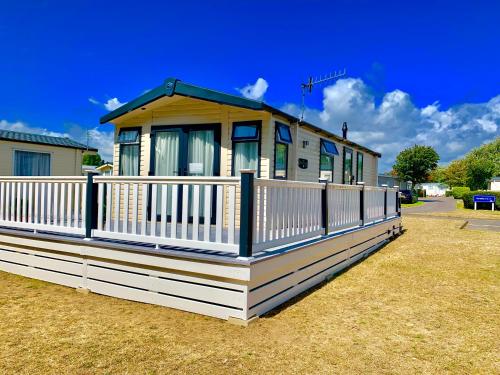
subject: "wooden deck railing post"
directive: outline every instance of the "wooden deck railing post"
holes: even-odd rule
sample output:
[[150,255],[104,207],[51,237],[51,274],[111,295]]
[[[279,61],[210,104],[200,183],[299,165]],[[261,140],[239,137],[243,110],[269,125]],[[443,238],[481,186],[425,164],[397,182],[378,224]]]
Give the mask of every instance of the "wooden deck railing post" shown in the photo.
[[389,185],[385,184],[380,185],[384,188],[384,219],[388,218],[387,217],[387,192],[388,186]]
[[364,226],[365,219],[364,194],[364,189],[365,187],[364,182],[357,182],[357,185],[359,185],[363,188],[360,191],[360,216],[361,226]]
[[241,169],[241,192],[240,215],[240,233],[239,252],[239,256],[244,257],[251,257],[252,255],[253,236],[254,210],[254,178],[255,170],[245,169]]
[[98,191],[98,187],[96,183],[94,183],[93,177],[99,174],[90,172],[87,174],[86,191],[86,201],[85,232],[85,239],[90,239],[92,236],[92,229],[97,228],[97,217],[98,211],[97,207],[98,201],[97,195]]
[[394,188],[396,188],[396,203],[396,210],[397,216],[401,217],[401,204],[399,194],[399,186],[395,185],[394,184]]
[[324,236],[328,235],[329,231],[329,223],[328,191],[328,180],[326,180],[320,179],[320,183],[323,183],[324,185],[321,196],[321,208],[322,208],[321,212],[322,216],[321,215],[322,221],[321,221],[324,231]]

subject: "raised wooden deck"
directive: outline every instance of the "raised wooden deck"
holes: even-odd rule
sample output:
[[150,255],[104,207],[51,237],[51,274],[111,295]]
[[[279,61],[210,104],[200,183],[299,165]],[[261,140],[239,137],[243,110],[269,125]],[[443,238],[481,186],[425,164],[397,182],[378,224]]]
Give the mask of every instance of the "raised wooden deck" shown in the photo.
[[[120,298],[166,306],[225,319],[233,318],[245,321],[264,313],[362,258],[401,232],[401,222],[395,194],[388,198],[395,190],[354,186],[332,186],[294,182],[254,181],[250,195],[245,194],[248,187],[231,184],[241,190],[241,207],[235,204],[236,196],[225,199],[222,193],[216,206],[220,213],[233,210],[235,217],[250,216],[249,220],[229,220],[221,214],[220,221],[210,225],[208,246],[201,247],[180,245],[194,245],[193,228],[197,226],[199,238],[203,238],[203,224],[187,220],[176,223],[181,242],[176,237],[171,242],[171,222],[130,219],[129,210],[115,210],[115,214],[104,218],[88,231],[93,210],[85,203],[93,199],[88,186],[80,186],[79,191],[88,193],[86,202],[75,203],[71,195],[51,197],[59,202],[58,217],[49,219],[42,209],[43,191],[48,192],[48,184],[69,182],[26,182],[26,197],[22,199],[25,190],[17,191],[24,181],[7,181],[0,179],[0,202],[5,204],[7,184],[16,184],[15,188],[22,200],[10,200],[10,205],[0,210],[0,270]],[[69,207],[88,207],[75,219],[75,213],[60,210],[61,200]],[[133,225],[146,228],[141,237],[132,237]],[[96,216],[105,212],[106,202],[99,201],[95,210]],[[140,207],[136,195],[129,204]],[[30,196],[30,183],[46,184],[32,187]],[[107,234],[105,229],[107,222],[112,235]],[[222,183],[214,178],[213,187]],[[252,204],[245,210],[245,199]],[[77,231],[67,230],[68,224]],[[234,247],[217,246],[226,243]],[[119,194],[114,201],[121,203]],[[135,190],[133,180],[130,191]],[[246,239],[246,247],[240,244]]]

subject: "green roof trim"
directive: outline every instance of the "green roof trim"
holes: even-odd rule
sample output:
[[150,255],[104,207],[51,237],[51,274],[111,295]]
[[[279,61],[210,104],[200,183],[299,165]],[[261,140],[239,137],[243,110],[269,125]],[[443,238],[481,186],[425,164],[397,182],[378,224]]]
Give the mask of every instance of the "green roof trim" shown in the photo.
[[298,118],[271,106],[263,102],[249,99],[234,95],[228,94],[213,90],[204,88],[183,82],[175,78],[167,78],[163,84],[133,100],[100,118],[100,123],[104,124],[146,105],[165,96],[170,97],[177,95],[214,102],[221,104],[249,109],[266,111],[283,117],[292,122],[309,128],[316,132],[320,133],[327,137],[331,137],[346,144],[367,152],[381,158],[381,154],[353,142],[344,139],[328,131],[309,123],[302,121]]
[[28,133],[6,130],[0,130],[0,140],[18,142],[38,144],[42,145],[46,145],[69,148],[93,151],[99,151],[95,148],[92,148],[66,137],[59,137],[36,134]]

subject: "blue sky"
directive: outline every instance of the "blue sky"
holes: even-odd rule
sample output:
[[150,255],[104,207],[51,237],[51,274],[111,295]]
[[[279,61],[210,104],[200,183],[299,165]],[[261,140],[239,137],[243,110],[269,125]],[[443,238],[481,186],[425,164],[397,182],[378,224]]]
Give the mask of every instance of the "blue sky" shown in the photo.
[[174,76],[191,83],[236,94],[247,85],[259,84],[244,95],[260,96],[271,105],[296,113],[300,102],[300,85],[309,75],[318,76],[336,69],[347,68],[348,78],[329,86],[318,87],[306,100],[308,120],[339,134],[341,121],[348,121],[353,139],[382,152],[381,171],[389,169],[397,153],[404,147],[416,143],[434,145],[445,163],[466,153],[470,148],[498,137],[500,126],[500,1],[418,1],[413,2],[353,1],[234,1],[194,2],[186,0],[181,2],[24,1],[20,2],[2,1],[0,19],[0,127],[21,130],[69,135],[83,141],[85,129],[92,129],[93,141],[109,159],[111,125],[98,126],[98,118],[107,111],[104,104],[123,103],[158,85],[167,77]]

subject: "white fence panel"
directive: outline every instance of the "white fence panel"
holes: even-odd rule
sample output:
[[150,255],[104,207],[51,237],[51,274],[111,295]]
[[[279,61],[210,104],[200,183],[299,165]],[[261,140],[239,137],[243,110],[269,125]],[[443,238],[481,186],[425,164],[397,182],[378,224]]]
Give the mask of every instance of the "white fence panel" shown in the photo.
[[321,195],[325,184],[292,181],[255,179],[254,190],[254,218],[253,253],[267,249],[285,245],[321,235],[323,231],[321,220]]
[[361,224],[360,215],[360,193],[363,187],[359,186],[349,185],[329,184],[327,188],[328,212],[328,220],[329,232],[333,232],[358,226]]
[[366,186],[364,189],[364,205],[365,209],[364,222],[366,224],[372,223],[376,221],[384,219],[384,200],[385,188],[378,187]]
[[[93,178],[98,187],[98,227],[93,232],[93,236],[97,237],[173,246],[237,253],[239,248],[239,233],[236,223],[239,213],[236,204],[236,197],[240,184],[240,179],[233,177],[124,177],[98,176]],[[142,189],[137,188],[141,185]]]
[[387,191],[387,218],[397,216],[397,208],[396,204],[398,195],[398,189],[396,188],[388,188]]
[[83,235],[85,231],[85,221],[80,219],[85,216],[85,193],[86,178],[79,176],[70,177],[34,176],[27,176],[23,177],[0,177],[0,225],[7,227]]

